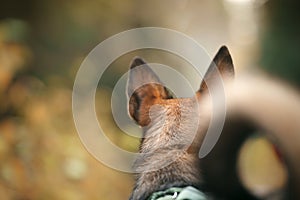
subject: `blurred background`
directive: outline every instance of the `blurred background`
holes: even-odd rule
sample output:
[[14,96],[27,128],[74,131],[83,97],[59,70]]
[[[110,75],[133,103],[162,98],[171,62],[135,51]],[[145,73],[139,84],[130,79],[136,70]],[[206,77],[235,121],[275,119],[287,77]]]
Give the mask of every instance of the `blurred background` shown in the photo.
[[[82,61],[95,46],[110,36],[129,29],[147,26],[156,26],[174,29],[192,37],[208,51],[212,57],[221,45],[226,44],[231,51],[237,71],[259,67],[271,74],[285,80],[298,89],[300,85],[300,46],[300,5],[298,1],[284,0],[173,0],[158,1],[134,0],[117,1],[95,0],[90,1],[78,0],[69,1],[47,0],[42,1],[32,0],[1,1],[0,12],[0,198],[4,200],[51,199],[75,200],[84,199],[128,199],[133,183],[132,175],[119,172],[105,166],[92,157],[81,143],[74,126],[72,115],[72,90],[74,79]],[[113,64],[105,73],[96,98],[98,115],[105,116],[101,121],[107,128],[108,137],[118,145],[135,152],[138,148],[138,140],[126,137],[114,124],[110,108],[110,98],[113,87],[120,76],[127,71],[130,60],[135,52]],[[260,140],[247,142],[250,149],[265,157],[269,153],[266,142]],[[154,62],[161,59],[159,53],[151,52],[145,57]],[[278,169],[284,180],[284,173]],[[281,163],[275,160],[279,167]]]

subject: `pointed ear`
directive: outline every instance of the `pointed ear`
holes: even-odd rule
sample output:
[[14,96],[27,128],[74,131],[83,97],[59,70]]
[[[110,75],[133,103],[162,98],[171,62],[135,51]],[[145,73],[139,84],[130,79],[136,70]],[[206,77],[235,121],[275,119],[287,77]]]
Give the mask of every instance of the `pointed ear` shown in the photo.
[[128,109],[130,115],[139,125],[144,126],[148,125],[150,121],[149,114],[149,110],[151,106],[157,103],[162,99],[168,99],[172,97],[168,91],[163,85],[156,74],[152,70],[146,63],[143,59],[137,57],[133,59],[130,65],[130,69],[129,76],[127,84],[127,95],[129,99],[129,105]]
[[215,56],[206,73],[200,87],[199,92],[202,93],[207,91],[208,90],[207,83],[212,85],[214,81],[217,77],[218,79],[217,69],[223,79],[233,78],[234,76],[234,68],[231,56],[226,46],[222,46],[219,50]]

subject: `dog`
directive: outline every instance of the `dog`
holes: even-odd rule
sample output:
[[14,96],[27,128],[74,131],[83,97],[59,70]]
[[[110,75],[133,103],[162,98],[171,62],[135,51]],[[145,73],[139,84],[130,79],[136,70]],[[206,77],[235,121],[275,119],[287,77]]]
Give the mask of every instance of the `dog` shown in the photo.
[[[198,154],[209,120],[205,119],[205,115],[200,115],[201,111],[200,107],[202,99],[205,99],[209,94],[207,83],[214,84],[218,70],[223,79],[232,79],[234,76],[234,68],[231,56],[226,46],[222,46],[217,53],[212,62],[199,88],[194,97],[190,98],[173,98],[171,93],[161,82],[159,78],[151,69],[144,60],[138,57],[134,58],[130,66],[130,72],[127,85],[127,92],[129,100],[129,112],[130,116],[143,130],[143,138],[141,142],[139,154],[143,154],[137,158],[134,168],[137,173],[135,186],[132,194],[130,200],[144,200],[149,198],[153,193],[166,190],[173,187],[182,188],[191,186],[197,190],[203,189],[203,179],[201,173],[201,166]],[[202,123],[202,127],[199,127],[198,123],[200,118]],[[191,141],[194,137],[195,139],[191,144]]]
[[[234,76],[234,67],[232,59],[227,47],[222,46],[213,59],[198,90],[192,98],[176,98],[163,84],[159,78],[143,59],[137,57],[131,62],[127,88],[129,116],[143,129],[143,135],[140,146],[139,155],[133,167],[136,173],[134,188],[129,200],[180,199],[241,199],[245,200],[266,199],[300,199],[300,161],[299,157],[300,149],[297,144],[300,140],[300,124],[295,122],[300,116],[300,97],[298,93],[286,85],[265,76],[257,75],[238,80]],[[287,184],[278,194],[261,197],[255,196],[244,187],[238,175],[236,166],[239,149],[248,136],[257,131],[262,131],[281,151],[289,175]],[[211,116],[210,93],[208,86],[217,84],[219,77],[226,83],[231,83],[234,78],[235,86],[226,91],[226,105],[227,113],[223,130],[218,142],[208,156],[200,160],[198,154],[209,125]],[[288,113],[291,120],[282,118],[282,113]]]

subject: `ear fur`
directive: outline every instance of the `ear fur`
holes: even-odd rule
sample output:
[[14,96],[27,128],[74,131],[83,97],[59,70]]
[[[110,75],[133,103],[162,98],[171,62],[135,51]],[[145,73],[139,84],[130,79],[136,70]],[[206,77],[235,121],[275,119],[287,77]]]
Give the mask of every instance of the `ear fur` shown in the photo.
[[130,68],[129,77],[127,85],[127,95],[129,99],[129,106],[128,110],[130,115],[139,125],[144,126],[148,125],[150,121],[149,114],[149,110],[151,106],[157,103],[162,99],[167,99],[172,98],[168,91],[163,85],[158,77],[153,71],[146,63],[144,60],[136,56],[131,63]]
[[208,69],[200,86],[199,92],[202,93],[207,91],[208,90],[207,83],[209,84],[211,84],[207,82],[214,82],[215,79],[218,78],[217,69],[224,80],[224,78],[233,78],[234,76],[234,68],[231,56],[227,47],[226,46],[222,46],[217,53],[214,58]]

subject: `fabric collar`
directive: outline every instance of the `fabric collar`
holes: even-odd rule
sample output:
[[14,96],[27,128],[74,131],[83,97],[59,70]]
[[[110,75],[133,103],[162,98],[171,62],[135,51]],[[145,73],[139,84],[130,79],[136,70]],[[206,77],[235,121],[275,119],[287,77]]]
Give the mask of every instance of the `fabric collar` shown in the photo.
[[159,191],[152,194],[147,200],[206,200],[208,199],[204,193],[195,188],[191,186],[188,186],[183,188],[177,187],[173,187],[163,191]]

